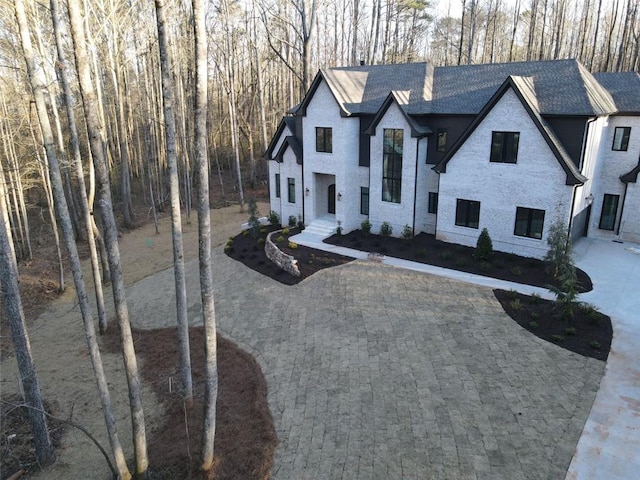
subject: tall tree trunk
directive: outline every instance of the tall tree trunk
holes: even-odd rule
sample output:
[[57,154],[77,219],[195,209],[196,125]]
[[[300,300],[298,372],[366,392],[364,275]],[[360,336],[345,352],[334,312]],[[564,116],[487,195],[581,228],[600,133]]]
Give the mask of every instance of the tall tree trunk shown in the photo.
[[195,132],[195,150],[197,185],[197,198],[200,282],[205,334],[205,399],[204,403],[201,469],[208,473],[213,466],[216,419],[216,405],[218,386],[216,330],[211,253],[211,231],[209,199],[209,175],[206,134],[207,104],[207,81],[208,77],[207,64],[207,40],[204,4],[204,0],[192,0],[194,23],[196,80],[195,114],[194,118]]
[[82,23],[82,15],[79,0],[69,0],[69,15],[83,106],[99,190],[99,204],[105,231],[105,237],[110,269],[115,308],[119,326],[126,374],[129,392],[129,398],[132,420],[136,466],[135,471],[136,476],[146,477],[148,469],[148,459],[144,415],[143,411],[141,386],[129,320],[124,284],[121,267],[117,228],[113,212],[107,167],[104,158],[103,146],[99,127],[98,110],[94,89],[91,79],[89,61],[86,46],[86,40]]
[[193,400],[187,303],[180,205],[179,180],[177,168],[176,135],[173,89],[171,79],[171,66],[166,28],[164,0],[155,0],[156,13],[157,17],[158,43],[160,57],[165,125],[166,154],[170,175],[171,212],[174,270],[176,297],[180,375],[182,386],[182,396],[188,406],[192,406]]
[[[27,406],[27,413],[33,436],[36,455],[39,464],[45,466],[55,461],[55,453],[51,440],[41,394],[40,386],[31,352],[20,295],[18,277],[19,276],[8,217],[7,206],[5,202],[5,181],[3,173],[0,168],[0,299],[9,323],[24,397],[24,401]],[[15,6],[18,11],[22,6]],[[17,5],[22,0],[16,0]]]
[[98,314],[98,321],[100,333],[106,333],[108,326],[105,309],[103,288],[95,236],[93,231],[95,223],[87,196],[78,135],[73,105],[74,101],[68,77],[68,65],[63,46],[63,40],[60,23],[58,0],[50,0],[51,13],[54,31],[57,54],[57,61],[56,66],[64,97],[72,152],[72,157],[76,172],[80,202],[80,208],[86,233],[90,256]]
[[85,328],[85,333],[102,402],[103,410],[119,474],[126,479],[130,476],[118,438],[115,427],[115,421],[111,408],[107,384],[102,367],[100,356],[95,336],[95,332],[85,288],[79,257],[73,235],[73,230],[65,197],[60,172],[52,131],[45,102],[44,91],[44,79],[41,70],[37,70],[29,35],[24,7],[22,0],[16,0],[16,14],[20,28],[23,50],[29,79],[33,93],[48,161],[50,166],[49,171],[57,211],[64,237]]

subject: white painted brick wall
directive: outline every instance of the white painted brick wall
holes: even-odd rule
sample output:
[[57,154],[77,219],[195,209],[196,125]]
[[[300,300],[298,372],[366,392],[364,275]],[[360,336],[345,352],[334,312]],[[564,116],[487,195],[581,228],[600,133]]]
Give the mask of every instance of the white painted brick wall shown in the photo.
[[[609,117],[602,130],[598,156],[598,166],[595,173],[594,187],[592,192],[594,197],[588,235],[595,238],[612,239],[617,237],[616,230],[612,231],[598,229],[603,204],[604,194],[620,195],[620,201],[617,214],[616,223],[616,228],[621,220],[620,214],[624,214],[624,222],[621,226],[620,235],[640,231],[640,209],[635,209],[628,204],[624,207],[625,212],[621,213],[624,194],[624,183],[620,180],[620,176],[626,174],[638,164],[640,153],[640,117],[624,116]],[[615,127],[632,127],[627,151],[616,151],[612,150]],[[629,196],[627,191],[627,202],[632,201]]]
[[[404,225],[413,225],[413,213],[416,170],[416,159],[417,139],[411,137],[411,130],[398,106],[394,103],[388,109],[384,117],[377,125],[375,135],[371,136],[370,191],[370,221],[372,225],[372,232],[379,233],[380,227],[383,222],[389,222],[393,229],[393,236],[401,236]],[[383,143],[384,129],[403,129],[403,151],[401,197],[401,203],[395,203],[382,201],[382,181]]]
[[[305,188],[310,188],[310,194],[305,199],[305,223],[309,224],[315,218],[326,213],[326,192],[318,192],[314,181],[316,173],[336,176],[336,194],[341,193],[341,200],[336,202],[336,219],[350,225],[359,224],[358,218],[360,206],[360,185],[361,169],[358,165],[359,145],[359,118],[341,117],[339,106],[324,80],[317,89],[307,108],[307,114],[303,120],[304,180]],[[316,152],[316,127],[332,127],[332,153]],[[322,188],[327,188],[323,182]],[[322,203],[316,200],[323,199]]]
[[[515,94],[509,89],[448,163],[446,173],[440,174],[440,188],[437,229],[437,237],[445,241],[474,246],[483,227],[488,228],[495,250],[540,258],[545,254],[548,248],[546,240],[549,227],[557,218],[568,224],[573,188],[564,184],[567,176]],[[520,131],[518,164],[493,163],[489,162],[492,131]],[[546,210],[542,240],[513,235],[517,206]],[[456,198],[481,201],[479,229],[455,226]]]
[[620,239],[627,242],[633,242],[640,243],[640,183],[630,183],[627,190],[624,211],[622,215],[621,234]]

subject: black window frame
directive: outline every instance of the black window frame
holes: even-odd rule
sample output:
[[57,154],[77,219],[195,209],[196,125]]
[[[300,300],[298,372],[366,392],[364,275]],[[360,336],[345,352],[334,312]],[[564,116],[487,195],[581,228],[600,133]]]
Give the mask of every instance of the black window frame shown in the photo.
[[[517,236],[541,240],[543,235],[544,229],[545,210],[523,207],[516,207],[516,215],[514,225],[514,235]],[[534,231],[533,228],[537,226],[537,222],[541,222],[540,228]],[[524,231],[520,228],[522,224],[521,222],[524,222]]]
[[332,153],[332,127],[316,127],[316,152],[325,153]]
[[490,163],[507,163],[516,164],[518,153],[520,132],[504,131],[493,131],[492,136],[490,154]]
[[444,152],[446,151],[447,141],[447,135],[448,131],[445,129],[437,129],[436,140],[436,151],[439,152]]
[[[600,218],[599,223],[599,229],[611,231],[615,230],[615,228],[618,212],[619,205],[620,195],[612,194],[604,194]],[[605,214],[605,210],[609,204],[615,207],[612,213]],[[612,203],[609,203],[608,200],[616,200]]]
[[280,181],[281,183],[281,177],[279,173],[276,173],[275,176],[275,194],[276,198],[281,198],[281,186]]
[[295,178],[291,177],[287,177],[288,185],[288,202],[291,203],[295,203]]
[[433,214],[437,214],[438,200],[438,192],[428,192],[428,213]]
[[369,210],[370,194],[369,187],[360,187],[360,215],[369,215]]
[[[382,176],[382,201],[392,203],[401,203],[402,177],[403,148],[404,134],[404,129],[383,129],[383,153]],[[387,142],[389,138],[392,142]]]
[[455,225],[470,228],[479,229],[479,224],[481,202],[473,200],[461,199],[457,199],[455,218]]
[[[618,126],[620,127],[615,127],[612,145],[612,151],[627,151],[630,137],[631,127],[626,127]],[[618,132],[620,131],[622,132],[622,136],[620,139],[620,143],[616,149],[616,140],[618,137]]]

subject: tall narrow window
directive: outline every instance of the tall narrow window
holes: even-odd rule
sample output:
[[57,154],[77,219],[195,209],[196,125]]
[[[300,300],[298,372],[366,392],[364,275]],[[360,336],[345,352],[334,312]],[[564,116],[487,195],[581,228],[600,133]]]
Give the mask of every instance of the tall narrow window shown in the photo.
[[604,197],[602,210],[599,224],[599,228],[605,230],[614,230],[619,200],[619,195],[605,194]]
[[455,225],[478,229],[479,224],[480,202],[471,200],[457,199]]
[[443,129],[438,129],[437,132],[437,144],[436,144],[438,152],[442,152],[446,151],[447,139],[447,130]]
[[275,174],[275,194],[276,198],[280,198],[282,196],[281,195],[280,174]]
[[436,192],[429,192],[428,203],[428,213],[435,214],[437,213],[438,199],[438,193]]
[[367,187],[361,187],[360,190],[361,190],[360,195],[360,213],[363,215],[369,215],[369,188]]
[[631,129],[631,127],[616,127],[614,133],[614,137],[613,141],[612,150],[617,151],[627,151]]
[[517,207],[514,231],[514,235],[528,237],[537,239],[541,239],[543,231],[545,212],[544,210],[534,209],[521,207]]
[[291,203],[295,203],[295,179],[293,178],[288,178],[288,202]]
[[519,132],[504,132],[494,131],[492,133],[492,137],[490,161],[498,163],[516,163],[519,143]]
[[382,201],[396,203],[401,203],[402,166],[403,154],[403,129],[384,129],[383,140],[383,159],[382,182]]
[[332,128],[328,127],[316,127],[316,151],[319,152],[332,153]]

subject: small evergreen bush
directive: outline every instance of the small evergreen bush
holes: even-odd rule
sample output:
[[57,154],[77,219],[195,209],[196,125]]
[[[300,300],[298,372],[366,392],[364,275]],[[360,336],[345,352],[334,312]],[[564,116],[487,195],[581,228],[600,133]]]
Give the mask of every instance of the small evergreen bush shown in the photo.
[[294,215],[290,215],[288,218],[288,226],[291,227],[295,227],[297,222],[297,217]]
[[382,223],[380,230],[381,235],[386,236],[390,236],[392,233],[393,229],[390,223],[386,221]]
[[407,240],[408,240],[412,238],[413,236],[413,229],[407,224],[405,224],[404,228],[403,226],[402,237]]
[[268,217],[268,220],[270,224],[276,226],[280,225],[280,217],[276,211],[272,210],[271,210]]
[[368,219],[361,222],[361,230],[364,235],[369,235],[371,231],[371,224]]
[[478,238],[476,246],[475,254],[475,258],[480,261],[488,261],[492,258],[493,252],[492,241],[487,228],[483,228]]

